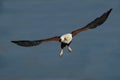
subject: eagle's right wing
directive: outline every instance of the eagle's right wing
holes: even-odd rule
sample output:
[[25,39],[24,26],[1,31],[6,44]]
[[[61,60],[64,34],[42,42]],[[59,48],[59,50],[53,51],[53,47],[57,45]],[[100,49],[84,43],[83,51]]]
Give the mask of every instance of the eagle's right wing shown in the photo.
[[24,40],[12,41],[10,42],[17,44],[17,45],[27,47],[36,46],[44,42],[55,41],[59,41],[60,39],[60,37],[58,36],[50,38],[47,39],[37,40],[32,41],[28,40]]

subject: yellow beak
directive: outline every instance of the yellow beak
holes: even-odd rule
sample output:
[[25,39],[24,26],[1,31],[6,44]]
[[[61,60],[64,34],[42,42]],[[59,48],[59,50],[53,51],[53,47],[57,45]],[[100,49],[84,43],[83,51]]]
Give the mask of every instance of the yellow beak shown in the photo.
[[67,37],[63,38],[67,41],[70,39]]

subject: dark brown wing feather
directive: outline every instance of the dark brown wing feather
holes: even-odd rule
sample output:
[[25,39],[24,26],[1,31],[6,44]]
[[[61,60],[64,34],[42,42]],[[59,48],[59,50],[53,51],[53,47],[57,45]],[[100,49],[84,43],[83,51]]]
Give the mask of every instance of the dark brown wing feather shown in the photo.
[[27,47],[36,46],[44,42],[55,41],[59,41],[60,39],[60,37],[58,36],[50,38],[47,39],[37,40],[32,41],[26,40],[11,41],[11,42],[17,44],[17,45]]
[[74,36],[78,34],[78,33],[86,30],[95,28],[100,25],[104,23],[108,17],[110,13],[112,10],[111,8],[110,10],[106,12],[102,15],[91,22],[84,27],[73,31],[72,33],[71,31],[72,35],[73,36]]

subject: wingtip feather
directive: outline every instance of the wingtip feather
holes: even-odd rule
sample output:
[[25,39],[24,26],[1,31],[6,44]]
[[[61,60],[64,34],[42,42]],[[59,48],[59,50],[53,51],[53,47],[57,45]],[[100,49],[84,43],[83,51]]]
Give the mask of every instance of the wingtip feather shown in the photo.
[[23,40],[19,41],[10,41],[13,43],[20,46],[26,47],[30,47],[39,45],[41,43],[40,39],[39,41],[30,41],[26,40]]
[[16,43],[16,41],[11,41],[12,43]]
[[109,13],[114,9],[112,8],[110,9],[109,9],[108,13]]

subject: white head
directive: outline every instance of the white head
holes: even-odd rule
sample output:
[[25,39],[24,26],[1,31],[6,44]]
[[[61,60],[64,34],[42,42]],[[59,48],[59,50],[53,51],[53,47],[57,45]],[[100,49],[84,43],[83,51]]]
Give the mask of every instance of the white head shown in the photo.
[[61,42],[69,44],[72,40],[72,34],[68,33],[69,34],[65,34],[60,37],[61,41]]

